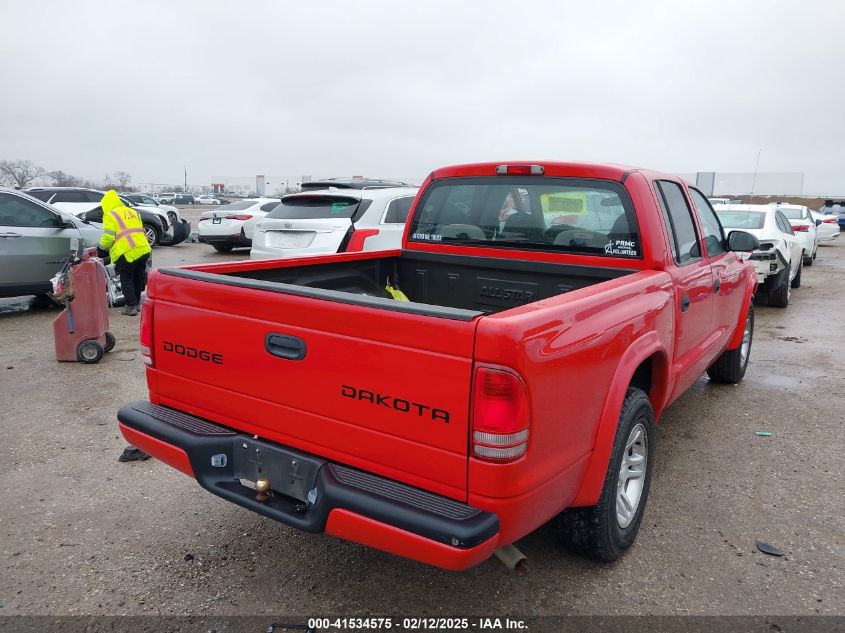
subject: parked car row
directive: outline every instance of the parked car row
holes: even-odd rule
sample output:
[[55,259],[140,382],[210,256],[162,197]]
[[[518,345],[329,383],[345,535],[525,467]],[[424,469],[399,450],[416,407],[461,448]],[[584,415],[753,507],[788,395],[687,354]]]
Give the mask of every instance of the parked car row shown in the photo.
[[218,252],[228,252],[239,247],[251,249],[250,255],[252,259],[302,256],[343,252],[387,250],[400,248],[405,221],[418,189],[401,182],[372,179],[327,179],[305,183],[303,192],[278,198],[253,198],[239,201],[202,213],[198,225],[198,241],[212,245]]
[[[100,240],[102,229],[83,218],[69,213],[18,190],[0,187],[0,288],[0,297],[32,295],[48,300],[52,292],[51,278],[58,272],[68,259],[72,240],[77,240],[80,248],[96,247]],[[110,267],[109,274],[109,295],[113,302],[122,299],[118,277]]]
[[[135,209],[141,214],[147,239],[151,246],[161,245],[170,246],[186,241],[190,234],[190,224],[183,220],[179,211],[176,207],[161,204],[150,197],[139,194],[123,194],[120,198],[124,204]],[[95,223],[102,223],[102,209],[100,205],[104,192],[92,189],[72,187],[35,187],[24,190],[26,193],[61,210]]]
[[767,294],[771,306],[786,307],[791,299],[791,289],[800,287],[803,267],[812,266],[818,254],[818,247],[823,235],[825,240],[835,239],[839,234],[839,228],[817,216],[805,206],[774,203],[766,205],[736,204],[716,204],[714,208],[725,230],[737,229],[749,232],[757,237],[760,243],[758,248],[752,252],[743,254],[744,258],[749,259],[756,269],[760,292]]
[[[23,191],[19,190],[0,188],[0,258],[0,297],[31,295],[50,297],[52,289],[50,279],[67,262],[73,239],[77,240],[81,249],[99,245],[103,230],[103,210],[101,204],[104,192],[86,188],[68,187],[34,187]],[[132,193],[119,196],[123,204],[137,211],[142,220],[145,237],[151,246],[172,246],[185,241],[191,234],[191,223],[182,219],[178,208],[161,204],[148,195]],[[109,298],[116,306],[122,302],[119,278],[109,265]]]

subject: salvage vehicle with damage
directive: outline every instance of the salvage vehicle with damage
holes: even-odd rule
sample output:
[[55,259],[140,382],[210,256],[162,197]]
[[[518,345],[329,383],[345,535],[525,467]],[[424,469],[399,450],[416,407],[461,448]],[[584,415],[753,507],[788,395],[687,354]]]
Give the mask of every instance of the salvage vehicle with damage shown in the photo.
[[401,249],[156,269],[150,276],[140,329],[150,400],[127,404],[118,411],[119,428],[129,442],[190,476],[211,493],[297,529],[329,534],[443,568],[463,569],[479,563],[555,518],[566,547],[603,561],[613,561],[632,545],[642,521],[655,461],[655,425],[662,413],[706,371],[713,381],[736,383],[746,374],[753,334],[754,268],[736,253],[756,249],[758,239],[743,231],[724,232],[707,198],[677,177],[646,170],[577,163],[482,163],[437,169],[425,180],[410,210]]

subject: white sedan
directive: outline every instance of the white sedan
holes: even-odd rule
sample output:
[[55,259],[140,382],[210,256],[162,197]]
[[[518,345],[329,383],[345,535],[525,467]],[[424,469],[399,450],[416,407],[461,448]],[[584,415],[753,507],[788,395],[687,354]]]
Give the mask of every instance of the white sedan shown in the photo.
[[780,210],[790,223],[796,236],[802,242],[803,256],[803,262],[805,266],[811,266],[817,255],[819,240],[819,235],[816,223],[808,207],[799,205],[781,204],[775,204],[776,208]]
[[746,231],[756,236],[760,243],[759,248],[751,253],[741,253],[742,259],[750,259],[756,269],[761,291],[768,295],[770,305],[777,307],[787,307],[791,294],[790,289],[800,287],[803,262],[803,247],[801,239],[797,237],[790,223],[776,205],[721,204],[714,208],[727,234],[733,229]]
[[837,215],[827,215],[819,213],[815,211],[811,211],[811,215],[817,226],[820,242],[831,241],[839,237],[840,233],[840,229]]
[[197,204],[206,205],[220,205],[222,201],[208,194],[203,194],[196,197],[195,200]]
[[253,227],[256,222],[265,217],[267,213],[277,206],[281,200],[277,198],[251,198],[238,201],[222,206],[218,209],[202,212],[198,222],[198,238],[200,242],[211,245],[219,252],[228,252],[237,247],[250,247],[252,243]]
[[416,187],[402,187],[357,190],[349,189],[330,189],[289,195],[269,214],[255,225],[255,233],[250,255],[252,259],[296,257],[343,252],[400,249],[408,212],[417,193]]

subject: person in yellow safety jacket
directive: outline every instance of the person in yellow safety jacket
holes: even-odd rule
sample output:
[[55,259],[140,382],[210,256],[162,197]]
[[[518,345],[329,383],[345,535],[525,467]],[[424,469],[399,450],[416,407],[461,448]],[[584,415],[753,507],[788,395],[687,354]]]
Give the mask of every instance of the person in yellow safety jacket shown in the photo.
[[122,313],[131,316],[137,315],[142,293],[146,283],[146,266],[151,254],[151,248],[145,236],[142,220],[137,211],[124,205],[115,190],[110,190],[104,195],[101,203],[103,211],[103,234],[99,246],[101,251],[108,251],[109,257],[120,277],[125,303]]
[[[124,205],[115,190],[109,190],[103,197],[101,204],[103,211],[103,233],[97,250],[104,256],[107,250],[109,257],[120,277],[125,303],[122,313],[130,316],[137,315],[142,293],[146,283],[146,265],[151,253],[151,248],[145,236],[142,220],[136,211]],[[151,456],[130,444],[123,451],[119,458],[120,462],[147,460]]]

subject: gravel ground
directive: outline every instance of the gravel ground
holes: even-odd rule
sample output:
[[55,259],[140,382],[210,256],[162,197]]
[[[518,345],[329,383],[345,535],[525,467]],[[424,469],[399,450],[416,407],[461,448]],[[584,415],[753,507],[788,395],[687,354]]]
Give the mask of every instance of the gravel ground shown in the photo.
[[[30,308],[30,299],[0,300],[0,407],[2,422],[0,501],[0,615],[35,614],[206,614],[497,614],[544,615],[579,614],[844,614],[843,574],[845,527],[843,412],[845,400],[839,385],[845,342],[839,322],[845,309],[845,240],[823,248],[787,310],[759,306],[750,369],[740,386],[712,385],[704,378],[667,410],[659,426],[654,480],[639,540],[627,555],[610,566],[589,562],[562,552],[549,525],[518,543],[532,564],[530,574],[517,579],[494,559],[462,573],[445,572],[325,536],[303,534],[211,496],[190,479],[157,461],[123,464],[116,461],[124,445],[116,427],[115,412],[121,404],[147,396],[137,339],[138,318],[110,314],[118,346],[99,365],[59,364],[53,358],[51,322],[58,310]],[[156,266],[245,258],[246,251],[221,256],[202,244],[186,244],[154,251]],[[780,559],[756,551],[755,538],[773,544],[787,554]]]

